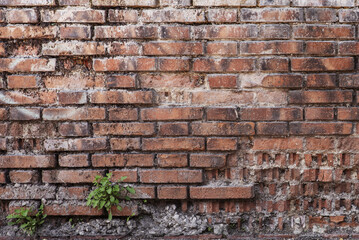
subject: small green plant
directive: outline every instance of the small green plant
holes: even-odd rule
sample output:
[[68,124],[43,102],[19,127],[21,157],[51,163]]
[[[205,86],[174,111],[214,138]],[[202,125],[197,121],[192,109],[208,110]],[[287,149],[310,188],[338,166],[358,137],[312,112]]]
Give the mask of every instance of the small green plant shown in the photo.
[[35,210],[32,208],[24,208],[16,209],[14,213],[7,216],[7,219],[11,219],[14,221],[9,222],[9,225],[20,225],[20,228],[26,233],[30,236],[34,234],[38,228],[39,227],[43,224],[45,219],[48,216],[45,214],[43,214],[43,209],[44,207],[42,203],[35,215]]
[[119,204],[120,199],[131,200],[127,193],[135,194],[134,188],[127,186],[120,186],[119,183],[124,181],[128,177],[122,177],[116,184],[110,181],[113,174],[109,173],[104,177],[100,176],[96,176],[94,182],[95,189],[91,192],[87,198],[87,206],[92,206],[90,207],[101,209],[105,208],[108,214],[108,219],[112,221],[112,213],[111,209],[113,206],[117,206],[117,209],[121,212],[122,208]]

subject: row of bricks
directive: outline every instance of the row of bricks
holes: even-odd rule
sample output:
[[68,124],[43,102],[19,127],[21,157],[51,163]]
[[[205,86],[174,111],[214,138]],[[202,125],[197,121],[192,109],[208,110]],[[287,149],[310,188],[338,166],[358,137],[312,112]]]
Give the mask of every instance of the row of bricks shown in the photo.
[[[322,40],[327,39],[337,39],[344,40],[355,39],[357,35],[354,26],[346,24],[323,25],[319,24],[292,25],[286,24],[264,24],[259,25],[251,24],[238,24],[236,25],[208,25],[190,26],[170,26],[144,25],[99,26],[94,26],[94,38],[99,39],[156,39],[160,38],[167,39],[180,39],[184,40],[195,39],[206,40],[227,39],[231,40],[266,39],[310,39],[308,40],[318,39]],[[0,39],[55,39],[58,35],[62,38],[79,39],[87,39],[91,37],[87,26],[80,26],[76,25],[68,26],[42,26],[20,25],[0,26]],[[68,21],[72,23],[75,21]]]
[[[286,0],[194,0],[193,3],[189,0],[158,0],[160,1],[152,0],[93,0],[92,5],[96,7],[147,7],[170,6],[202,6],[206,7],[225,6],[232,6],[236,7],[247,6],[288,6],[311,7],[353,7],[359,5],[355,0],[340,0],[342,1],[334,0],[321,1],[303,0],[292,0],[294,1]],[[56,6],[57,4],[55,0],[5,0],[1,0],[0,5],[9,7],[18,6]],[[58,4],[61,6],[88,6],[91,4],[90,0],[59,0]]]
[[[119,57],[117,58],[93,59],[93,69],[98,72],[121,72],[148,71],[152,72],[157,71],[181,71],[188,71],[191,64],[194,72],[215,73],[221,73],[254,72],[256,69],[256,58],[223,58],[219,59],[211,58],[197,58],[193,59],[193,64],[187,59],[162,59],[162,64],[156,64],[156,58],[144,57]],[[271,58],[261,63],[261,68],[265,70],[276,71],[277,67],[281,71],[303,72],[349,71],[354,71],[355,60],[353,57],[311,58],[297,58],[291,58],[291,67],[289,70],[289,59],[285,58]],[[51,72],[55,71],[56,65],[56,59],[34,58],[0,58],[0,72]]]
[[[358,15],[358,10],[351,10],[318,9],[312,8],[308,9],[292,8],[241,8],[240,10],[234,9],[176,9],[134,10],[117,10],[109,9],[107,18],[108,22],[135,23],[139,22],[148,23],[160,23],[164,22],[175,23],[194,23],[217,22],[232,23],[239,22],[243,23],[252,22],[264,23],[273,22],[277,23],[288,22],[338,22],[343,23],[359,21]],[[39,14],[42,22],[54,22],[63,23],[72,22],[81,23],[105,23],[106,12],[103,10],[98,10],[78,8],[68,8],[61,10],[41,10],[40,13],[34,9],[16,9],[0,10],[0,22],[15,23],[39,23]]]
[[58,100],[59,104],[82,104],[87,103],[87,96],[91,91],[85,92],[82,90],[116,89],[161,88],[172,88],[206,89],[207,84],[210,89],[248,89],[258,87],[266,88],[293,89],[305,88],[316,89],[333,89],[337,87],[342,88],[359,88],[359,74],[310,74],[306,75],[292,74],[261,74],[251,75],[251,73],[243,74],[210,74],[204,75],[196,73],[145,73],[135,74],[131,73],[129,74],[115,74],[90,76],[78,74],[72,74],[68,76],[54,76],[48,75],[43,77],[34,75],[7,75],[5,80],[0,80],[0,89],[30,89],[43,88],[51,90],[55,89],[68,91],[58,92]]
[[[284,104],[338,104],[351,103],[355,100],[353,91],[349,90],[311,91],[291,91],[288,93],[281,91],[241,91],[237,92],[227,91],[202,91],[189,92],[192,105],[235,105],[239,106],[251,104],[257,105],[262,103],[283,105]],[[58,94],[54,91],[41,91],[25,93],[18,91],[0,91],[0,105],[55,105],[59,103],[64,105],[71,104],[77,105],[87,103],[86,93],[82,92],[62,92]],[[155,105],[157,100],[153,91],[97,91],[90,94],[90,98],[89,103],[98,104],[135,105]],[[77,110],[73,108],[60,108],[48,110],[51,116],[47,117],[50,120],[61,120],[82,119],[87,118],[92,119],[92,117],[86,117],[88,110],[81,108]],[[95,115],[94,119],[103,119],[103,109],[98,109],[90,108]],[[77,111],[83,115],[77,118],[74,116],[59,116],[59,111],[70,114]],[[344,117],[345,120],[356,119],[355,109],[352,116]],[[34,109],[26,115],[30,115],[30,120],[32,113],[36,116],[39,110]],[[59,95],[60,101],[57,100]]]
[[[109,43],[95,42],[65,41],[59,41],[57,42],[43,43],[42,46],[36,45],[29,46],[32,50],[23,53],[18,49],[13,49],[14,53],[19,55],[28,54],[31,56],[75,56],[112,55],[137,56],[139,55],[154,56],[181,56],[181,58],[160,58],[160,65],[165,65],[167,61],[175,60],[180,61],[184,61],[186,68],[173,69],[172,71],[189,71],[189,60],[193,59],[186,56],[200,56],[205,55],[212,56],[216,55],[221,56],[258,55],[299,55],[303,54],[310,55],[323,55],[330,56],[335,55],[338,48],[338,55],[357,55],[359,52],[359,43],[352,41],[343,41],[338,43],[329,41],[242,41],[238,43],[233,41],[213,42],[213,41],[205,43],[199,42],[171,42],[163,41],[139,43],[135,42],[113,42]],[[5,56],[13,53],[5,51],[5,44],[0,44],[1,55]],[[163,67],[158,70],[167,70]],[[43,50],[40,54],[40,48]]]

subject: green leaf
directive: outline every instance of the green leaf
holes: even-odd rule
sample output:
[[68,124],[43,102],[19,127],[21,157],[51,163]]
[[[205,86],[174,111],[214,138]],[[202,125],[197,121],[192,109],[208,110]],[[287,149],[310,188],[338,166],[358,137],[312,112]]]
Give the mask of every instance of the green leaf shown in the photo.
[[134,194],[136,193],[135,189],[132,187],[127,186],[126,188],[129,193]]

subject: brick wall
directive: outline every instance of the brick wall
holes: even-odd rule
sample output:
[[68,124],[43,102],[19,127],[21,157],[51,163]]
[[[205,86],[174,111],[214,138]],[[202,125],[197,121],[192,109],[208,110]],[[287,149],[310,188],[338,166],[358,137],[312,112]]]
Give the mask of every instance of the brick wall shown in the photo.
[[[205,215],[213,222],[217,213],[237,220],[237,230],[279,232],[291,233],[358,229],[359,180],[359,106],[358,41],[359,1],[352,0],[0,0],[0,191],[0,198],[6,214],[15,206],[45,202],[45,212],[50,216],[94,216],[105,219],[104,213],[84,206],[94,176],[112,172],[115,180],[127,175],[126,183],[134,184],[137,192],[133,199],[148,199],[150,204],[174,202],[182,205],[182,211]],[[136,205],[132,207],[116,215],[127,215],[137,211]]]

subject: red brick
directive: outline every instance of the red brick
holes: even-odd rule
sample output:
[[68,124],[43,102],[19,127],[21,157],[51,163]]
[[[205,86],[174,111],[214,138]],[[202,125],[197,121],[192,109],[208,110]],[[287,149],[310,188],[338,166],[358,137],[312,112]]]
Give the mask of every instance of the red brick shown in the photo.
[[338,115],[338,120],[354,120],[354,121],[359,119],[359,108],[338,108],[338,112],[337,117]]
[[302,9],[292,8],[293,9],[287,8],[263,8],[243,8],[240,12],[240,17],[242,21],[247,22],[266,22],[264,23],[273,22],[298,22],[303,21],[303,11]]
[[358,10],[356,9],[343,9],[339,11],[339,22],[358,22],[359,18],[358,17]]
[[3,58],[1,59],[0,60],[0,72],[48,72],[55,71],[56,59],[44,59],[32,58],[34,59],[28,58],[21,58],[17,59],[13,58]]
[[68,41],[62,42],[59,41],[55,42],[51,42],[43,44],[42,45],[42,54],[44,55],[55,56],[69,56],[78,55],[82,56],[93,55],[104,55],[105,53],[105,48],[104,44],[97,42],[88,42],[72,41]]
[[110,141],[111,149],[114,150],[125,151],[138,150],[141,148],[140,145],[140,138],[111,138]]
[[260,59],[260,70],[263,71],[282,72],[288,72],[289,70],[289,60],[288,58],[284,58],[274,57],[272,58],[264,58]]
[[92,93],[90,97],[90,101],[91,103],[100,104],[152,104],[153,102],[154,95],[152,91],[99,91]]
[[195,170],[180,169],[176,170],[140,170],[139,173],[140,178],[140,182],[145,183],[201,183],[203,180],[202,175],[202,171],[200,170]]
[[355,37],[354,29],[353,26],[347,25],[311,25],[307,24],[309,25],[298,25],[293,27],[293,34],[294,38],[301,39],[351,39]]
[[187,154],[158,154],[157,157],[157,159],[159,167],[165,168],[168,167],[170,168],[175,167],[179,168],[180,167],[186,167],[187,165]]
[[147,151],[169,151],[173,150],[180,151],[193,151],[204,150],[205,146],[204,139],[202,138],[180,138],[176,137],[178,138],[149,138],[143,139],[142,146],[142,150]]
[[307,138],[306,143],[306,148],[309,150],[333,150],[334,148],[334,140],[330,138]]
[[343,0],[339,1],[335,0],[331,0],[323,1],[325,0],[315,1],[310,1],[294,0],[292,4],[293,6],[310,7],[353,7],[354,5],[354,1],[352,0]]
[[191,4],[190,0],[160,0],[160,6],[182,6],[180,7],[187,6],[191,6]]
[[93,131],[95,135],[102,135],[100,136],[109,135],[117,135],[136,136],[150,136],[154,134],[155,132],[155,125],[152,123],[94,123],[93,126]]
[[307,22],[335,22],[338,20],[337,17],[337,12],[335,9],[321,8],[307,8],[309,9],[305,9],[305,18]]
[[85,26],[80,25],[76,26],[60,26],[60,28],[59,37],[63,39],[90,39],[91,37],[91,31],[90,26]]
[[29,168],[50,168],[55,167],[56,162],[54,156],[48,155],[3,155],[1,156],[0,157],[0,168],[22,168],[20,169]]
[[90,4],[89,0],[59,0],[59,5],[62,6],[89,6]]
[[304,46],[303,42],[297,41],[269,41],[271,42],[265,41],[262,42],[258,41],[252,41],[248,42],[244,41],[240,43],[240,50],[241,54],[250,55],[265,55],[282,54],[280,55],[287,54],[299,54],[303,52]]
[[44,104],[54,104],[56,101],[56,92],[52,91],[42,92],[44,91],[37,91],[35,95],[30,92],[10,91],[5,91],[7,92],[0,92],[0,104],[15,105],[23,105]]
[[[163,73],[159,74],[155,73],[157,74],[141,74],[139,78],[140,84],[142,88],[194,88],[196,85],[196,80],[190,75],[186,73],[171,74]],[[170,69],[171,71],[176,69]],[[172,67],[174,66],[169,66]]]
[[37,171],[10,171],[9,175],[10,177],[10,181],[13,183],[37,183],[39,179],[39,175]]
[[336,43],[334,42],[314,42],[310,41],[312,42],[306,42],[306,52],[307,54],[320,55],[334,55],[335,53],[336,47]]
[[45,76],[43,79],[46,88],[50,89],[73,90],[80,90],[92,88],[100,88],[104,87],[104,83],[105,79],[101,77],[92,77],[85,74],[77,73],[66,76]]
[[[51,123],[39,123],[17,122],[12,122],[9,128],[9,135],[13,137],[30,138],[52,137],[56,136],[56,128],[55,124]],[[2,131],[6,131],[6,125],[2,127]]]
[[90,132],[89,133],[89,128],[87,123],[64,123],[59,126],[59,132],[61,136],[71,136],[69,137],[76,136],[88,136]]
[[238,47],[236,42],[208,42],[207,44],[206,51],[208,55],[237,55],[238,53]]
[[207,111],[207,120],[214,120],[231,121],[236,120],[238,116],[237,112],[235,108],[208,108]]
[[[282,74],[284,75],[268,75],[264,77],[262,81],[262,85],[263,87],[274,88],[302,88],[304,80],[302,76],[298,75],[286,75]],[[270,67],[272,65],[270,65],[266,67]]]
[[10,108],[10,120],[21,120],[25,121],[30,120],[39,120],[40,118],[40,108],[22,108],[18,107],[20,108]]
[[255,69],[255,61],[254,59],[246,58],[234,58],[212,59],[206,59],[200,58],[202,59],[194,59],[193,66],[193,71],[198,72],[229,72],[227,73],[236,72],[241,72],[254,71]]
[[288,128],[287,123],[279,122],[260,122],[258,123],[257,124],[257,135],[274,135],[272,136],[281,135],[287,135],[288,133]]
[[258,30],[256,25],[249,25],[243,24],[241,25],[207,25],[197,26],[193,27],[194,32],[194,38],[197,39],[232,39],[234,40],[241,39],[256,38],[258,34]]
[[299,138],[291,137],[293,138],[256,138],[254,139],[253,150],[299,150],[303,149],[303,139]]
[[108,16],[108,21],[111,22],[115,22],[132,23],[137,23],[139,14],[137,10],[125,10],[109,9]]
[[159,135],[164,136],[184,136],[189,135],[189,131],[188,124],[186,123],[161,123],[159,126]]
[[10,75],[7,77],[8,87],[9,88],[38,88],[38,77],[34,75]]
[[59,158],[59,166],[62,167],[71,167],[69,168],[78,167],[89,167],[88,155],[86,154],[71,154],[69,155],[60,155]]
[[6,176],[5,172],[0,172],[0,182],[1,184],[5,184],[6,182]]
[[202,119],[203,114],[203,110],[202,108],[194,107],[178,107],[176,108],[153,108],[141,109],[141,119],[145,121],[165,121],[186,120],[198,120]]
[[348,88],[358,88],[359,86],[359,75],[357,74],[344,74],[339,76],[339,87]]
[[138,119],[138,113],[137,109],[131,108],[110,108],[109,110],[108,108],[109,116],[109,120],[112,121],[117,121],[115,120],[122,121],[133,121]]
[[84,203],[79,203],[75,204],[71,201],[72,202],[67,202],[65,201],[60,204],[56,203],[47,202],[44,207],[44,214],[51,216],[100,216],[103,214],[103,210],[98,210],[97,208],[93,208],[90,206],[86,206],[86,204]]
[[161,58],[157,61],[159,61],[158,65],[158,69],[159,71],[170,72],[178,72],[189,71],[190,69],[190,59],[186,58]]
[[333,173],[332,169],[319,169],[318,180],[318,181],[323,182],[331,182],[333,179]]
[[72,200],[72,199],[76,200],[80,200],[84,199],[88,196],[89,192],[89,188],[87,187],[59,187],[56,198],[60,200]]
[[58,101],[60,105],[64,105],[81,104],[86,104],[87,102],[87,96],[86,92],[59,92],[58,95]]
[[153,7],[157,6],[156,4],[156,0],[115,0],[93,0],[92,4],[95,6],[96,6],[115,7],[121,6],[130,7]]
[[109,172],[113,174],[111,180],[117,182],[118,180],[119,182],[122,177],[128,177],[122,182],[126,182],[133,183],[137,182],[137,170],[114,170],[116,171],[111,171]]
[[210,88],[214,89],[221,88],[237,88],[237,76],[235,75],[208,75],[208,80]]
[[231,1],[225,0],[194,0],[193,3],[194,6],[209,6],[213,7],[217,6],[229,6],[233,7],[246,6],[256,6],[256,1],[254,0],[249,0],[243,1],[239,0],[229,0]]
[[224,9],[208,9],[207,16],[209,22],[233,23],[237,22],[237,19],[238,13],[237,9],[228,9],[222,8]]
[[289,126],[290,130],[290,134],[295,135],[349,135],[352,133],[352,129],[353,127],[352,123],[322,123],[307,122],[303,123],[290,123]]
[[333,74],[312,74],[307,76],[307,83],[306,83],[308,88],[335,88],[336,86],[336,76]]
[[291,91],[293,92],[289,92],[289,103],[294,104],[315,104],[336,103],[351,103],[352,101],[353,93],[350,91]]
[[265,25],[261,25],[259,32],[259,38],[264,39],[274,39],[272,40],[281,39],[290,39],[291,37],[291,29],[290,25],[284,24],[267,24]]
[[103,108],[88,108],[86,107],[82,108],[78,108],[72,107],[74,108],[48,108],[43,110],[43,119],[45,120],[58,121],[70,120],[74,121],[91,120],[104,120],[105,118],[105,109]]
[[160,186],[162,187],[158,187],[157,192],[158,198],[161,199],[186,199],[187,197],[187,187],[183,186],[174,186],[176,187],[168,186]]
[[332,108],[306,108],[305,111],[305,119],[308,120],[333,120],[334,118],[334,109]]
[[100,154],[96,154],[92,156],[92,165],[95,167],[125,167],[123,166],[130,167],[152,167],[154,163],[154,156],[151,154],[104,154],[106,155]]
[[226,155],[222,154],[212,155],[214,154],[191,154],[190,159],[190,167],[199,168],[212,168],[216,169],[225,168],[226,164]]
[[237,139],[235,138],[208,138],[207,141],[207,150],[212,151],[228,151],[237,150]]
[[143,57],[139,58],[115,58],[99,59],[95,59],[93,60],[93,64],[94,70],[98,72],[119,71],[123,72],[130,71],[152,71],[156,70],[155,62],[155,58],[148,58]]
[[38,19],[36,11],[33,9],[9,9],[6,13],[6,18],[8,23],[37,23],[38,21]]
[[239,186],[237,187],[225,186],[223,187],[190,187],[190,198],[195,199],[249,199],[254,197],[253,188],[254,187],[248,186]]
[[0,6],[55,6],[55,0],[30,0],[32,1],[24,0],[3,0],[0,2]]
[[141,186],[136,186],[134,188],[136,192],[135,194],[130,194],[131,199],[154,199],[155,197],[155,187]]
[[186,26],[162,26],[160,30],[161,34],[161,38],[165,39],[178,40],[189,40],[190,38],[190,27]]
[[149,42],[144,44],[144,49],[143,50],[145,55],[198,55],[203,54],[203,44],[198,42]]
[[335,58],[292,58],[292,71],[305,71],[309,72],[314,71],[342,71],[353,70],[354,68],[354,61],[352,57],[342,58],[337,57]]
[[54,26],[43,27],[37,26],[8,26],[4,27],[0,27],[0,39],[35,39],[39,38],[50,39],[55,38],[57,35],[58,27]]
[[226,136],[231,135],[235,136],[244,135],[253,135],[255,134],[254,129],[254,123],[246,122],[235,123],[223,122],[215,122],[211,123],[209,122],[207,123],[192,123],[191,128],[192,126],[192,133],[193,135],[210,136],[216,136],[214,135],[222,136]]
[[45,183],[92,183],[97,175],[101,175],[100,176],[104,175],[104,171],[90,170],[46,170],[42,171],[42,181]]
[[44,147],[46,151],[92,151],[107,150],[106,139],[107,138],[78,138],[76,139],[46,139],[44,142]]
[[134,56],[139,55],[141,50],[141,46],[137,43],[133,42],[111,42],[111,43],[108,48],[108,53],[111,55],[117,55]]
[[165,22],[172,23],[196,23],[205,22],[205,14],[204,10],[200,9],[158,9],[154,10],[150,9],[144,9],[141,14],[141,18],[144,23],[148,23],[152,22],[157,23],[167,23]]
[[41,16],[43,22],[47,22],[68,23],[104,23],[105,21],[105,11],[101,10],[86,9],[68,8],[67,9],[61,10],[46,10],[42,11]]
[[94,30],[95,38],[98,39],[104,39],[108,38],[119,39],[125,38],[130,39],[154,39],[158,38],[158,27],[152,26],[134,26],[129,25],[125,26],[95,26],[95,32]]

